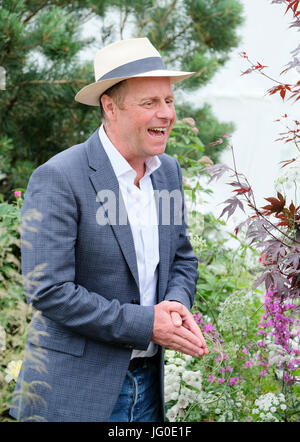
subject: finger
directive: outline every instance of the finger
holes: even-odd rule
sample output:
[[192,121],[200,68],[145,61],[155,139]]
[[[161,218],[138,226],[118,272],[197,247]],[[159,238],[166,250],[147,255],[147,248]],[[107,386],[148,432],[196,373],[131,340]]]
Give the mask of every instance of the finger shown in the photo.
[[197,336],[201,343],[203,347],[207,349],[207,345],[204,337],[199,327],[192,317],[192,319],[188,319],[187,321],[186,317],[183,321],[183,326],[187,328]]
[[186,309],[184,318],[183,319],[183,325],[196,335],[199,339],[202,344],[203,347],[207,349],[207,347],[205,339],[201,331],[192,314]]
[[194,357],[199,357],[203,355],[205,351],[201,348],[192,344],[190,341],[179,335],[173,335],[172,339],[168,346],[168,348],[187,354]]
[[191,321],[187,321],[183,320],[183,326],[188,329],[196,336],[199,341],[201,346],[202,346],[205,351],[206,355],[208,352],[208,350],[206,342],[204,337],[199,327],[196,323],[192,317],[192,319]]
[[170,311],[175,312],[175,311],[180,315],[183,320],[183,325],[193,333],[197,336],[200,341],[203,348],[207,349],[206,341],[205,340],[199,328],[192,315],[186,307],[182,304],[178,302],[169,302],[169,306],[168,306]]
[[184,339],[189,342],[194,346],[195,346],[199,349],[203,350],[203,346],[202,343],[197,336],[184,326],[179,326],[181,327],[176,327],[174,330],[174,335],[179,336],[179,337]]
[[173,324],[176,326],[181,326],[182,324],[182,319],[179,313],[177,312],[171,312],[171,316]]

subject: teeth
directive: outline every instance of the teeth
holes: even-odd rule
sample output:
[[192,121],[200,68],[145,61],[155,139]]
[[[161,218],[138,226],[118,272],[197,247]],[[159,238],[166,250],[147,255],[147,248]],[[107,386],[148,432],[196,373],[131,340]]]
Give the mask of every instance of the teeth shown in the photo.
[[150,130],[156,131],[159,132],[159,131],[164,132],[166,131],[166,128],[151,128]]

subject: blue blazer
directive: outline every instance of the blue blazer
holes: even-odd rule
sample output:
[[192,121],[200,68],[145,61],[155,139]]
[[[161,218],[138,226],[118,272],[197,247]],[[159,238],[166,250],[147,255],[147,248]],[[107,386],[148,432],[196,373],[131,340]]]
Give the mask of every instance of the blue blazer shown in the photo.
[[[32,303],[35,311],[31,324],[24,359],[13,397],[10,413],[14,418],[35,421],[40,419],[50,421],[107,421],[117,400],[129,365],[132,349],[146,350],[152,336],[154,313],[153,306],[139,306],[138,270],[130,224],[114,224],[99,225],[96,220],[97,211],[104,202],[95,197],[99,191],[105,189],[115,192],[117,207],[119,202],[119,185],[109,160],[101,144],[97,130],[86,142],[69,148],[53,157],[35,170],[30,179],[22,208],[22,270],[27,301]],[[159,250],[160,254],[157,301],[176,300],[191,308],[197,279],[197,261],[185,232],[186,224],[176,225],[172,213],[170,226],[159,222]],[[163,153],[160,157],[161,165],[151,176],[154,189],[171,191],[179,188],[183,196],[181,170],[176,160]],[[164,405],[163,396],[163,349],[159,347],[162,418]],[[36,210],[43,216],[39,222],[35,217],[32,209]]]

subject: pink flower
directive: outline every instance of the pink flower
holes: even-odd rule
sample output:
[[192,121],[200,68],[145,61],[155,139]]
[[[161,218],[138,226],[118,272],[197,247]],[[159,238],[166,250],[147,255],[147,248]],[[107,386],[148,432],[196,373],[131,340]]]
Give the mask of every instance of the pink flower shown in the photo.
[[195,322],[196,322],[200,325],[202,326],[203,325],[202,314],[200,313],[193,313],[193,315]]
[[182,122],[184,122],[188,124],[193,127],[196,124],[194,119],[191,117],[185,117],[187,118],[183,118]]
[[223,143],[223,139],[221,137],[220,139],[214,142],[209,143],[209,145],[214,146],[215,145],[222,144]]
[[218,381],[219,384],[223,384],[225,382],[225,378],[219,378]]
[[[257,344],[258,346],[263,347],[267,347],[267,344],[266,343],[262,341],[258,341]],[[263,333],[259,333],[259,332],[256,334],[261,334]]]
[[210,382],[214,382],[216,378],[214,375],[209,375],[208,378],[209,383]]
[[253,363],[253,359],[251,357],[250,360],[245,363],[243,367],[245,369],[251,367],[253,365],[252,361]]
[[227,361],[229,359],[227,355],[225,354],[227,353],[222,353],[222,355],[219,355],[217,356],[215,361],[218,363],[218,362],[223,361]]
[[238,383],[238,378],[236,377],[231,377],[229,380],[229,385],[236,385],[237,381]]
[[208,324],[203,326],[203,331],[207,333],[210,333],[215,331],[216,330],[214,326],[212,324]]
[[20,191],[15,191],[14,193],[15,197],[21,197],[22,192]]
[[265,266],[266,262],[266,253],[262,253],[262,254],[259,259],[259,263],[263,263]]
[[228,366],[227,365],[226,369],[228,372],[232,372],[233,371],[232,367]]

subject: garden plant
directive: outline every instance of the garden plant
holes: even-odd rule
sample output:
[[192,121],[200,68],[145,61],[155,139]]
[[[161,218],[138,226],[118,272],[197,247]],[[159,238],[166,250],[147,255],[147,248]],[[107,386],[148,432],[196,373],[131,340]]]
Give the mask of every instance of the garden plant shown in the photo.
[[[285,130],[277,141],[294,144],[296,156],[283,162],[281,167],[286,168],[275,184],[276,195],[264,199],[269,203],[260,208],[256,206],[255,196],[246,177],[238,171],[232,144],[233,168],[220,164],[205,167],[212,181],[227,173],[230,177],[234,195],[224,202],[225,206],[220,216],[228,215],[228,219],[238,207],[245,212],[245,220],[235,228],[234,235],[241,245],[235,250],[224,247],[226,238],[216,240],[216,229],[212,229],[212,219],[208,219],[201,234],[195,237],[191,234],[199,259],[199,279],[193,314],[201,327],[210,346],[210,354],[205,358],[197,360],[168,350],[166,359],[167,381],[167,416],[170,421],[202,421],[291,422],[300,420],[300,348],[299,344],[300,332],[299,308],[300,282],[300,206],[297,191],[300,175],[300,123],[297,119],[289,122],[287,113],[276,121],[284,122]],[[241,75],[257,72],[276,82],[275,86],[268,90],[270,96],[278,92],[283,100],[288,97],[296,103],[300,98],[300,80],[295,84],[288,84],[271,78],[264,72],[266,65],[252,63],[244,51],[241,55],[252,66]],[[293,15],[292,27],[300,27],[300,1],[278,0],[271,2],[283,4]],[[300,60],[296,57],[300,51],[299,47],[293,51],[294,58],[283,72],[300,66]],[[210,144],[214,146],[222,143],[229,136],[224,133],[222,138]],[[205,231],[205,226],[209,226],[209,232]],[[213,230],[212,242],[210,234]]]

